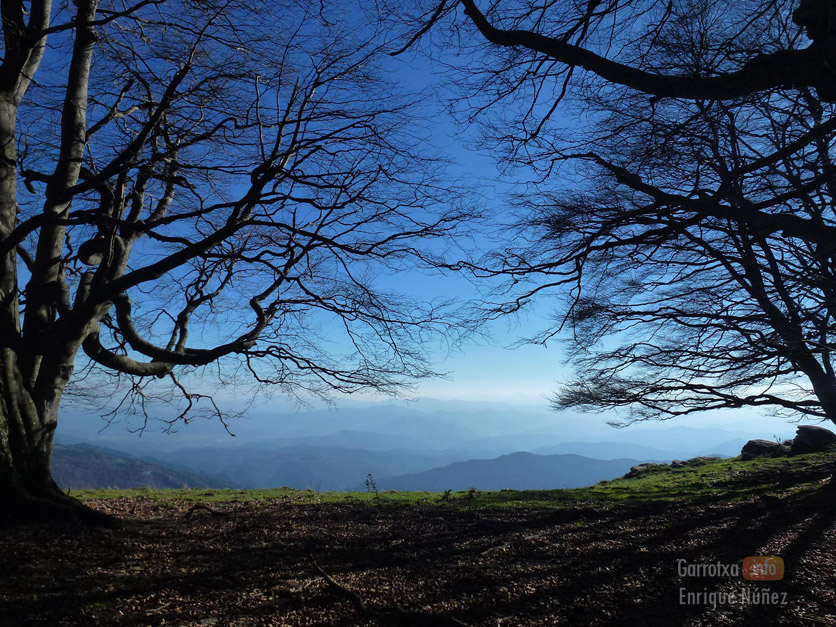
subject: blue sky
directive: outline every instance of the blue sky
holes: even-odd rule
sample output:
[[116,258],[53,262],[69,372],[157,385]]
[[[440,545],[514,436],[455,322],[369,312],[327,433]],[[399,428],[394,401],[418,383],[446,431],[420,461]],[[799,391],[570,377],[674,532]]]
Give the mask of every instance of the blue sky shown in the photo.
[[[541,406],[548,404],[546,398],[555,387],[555,378],[565,370],[561,367],[562,355],[558,344],[547,347],[526,345],[510,349],[521,337],[531,335],[548,323],[546,307],[537,307],[516,320],[509,318],[493,322],[486,328],[489,338],[475,338],[448,356],[441,346],[434,352],[438,370],[450,373],[445,378],[423,381],[418,386],[414,396],[451,400],[489,401]],[[496,217],[505,214],[506,196],[511,192],[511,182],[501,178],[494,156],[476,149],[478,129],[457,124],[446,110],[447,87],[430,62],[411,52],[392,59],[393,71],[406,89],[428,97],[422,113],[432,137],[433,150],[450,161],[449,174],[467,187],[480,209]],[[413,272],[410,276],[398,276],[398,282],[403,289],[416,295],[454,296],[463,301],[488,295],[484,285],[481,293],[464,278],[452,276],[442,279]],[[486,235],[476,234],[473,244],[485,251],[492,245]]]
[[[546,408],[550,395],[558,388],[558,380],[571,377],[559,336],[547,346],[518,343],[521,338],[534,336],[553,322],[555,301],[545,298],[531,305],[519,316],[494,321],[486,328],[491,339],[475,338],[450,355],[441,349],[435,351],[436,369],[447,373],[447,377],[421,381],[408,397],[450,400],[481,401]],[[507,200],[515,181],[501,175],[494,156],[476,149],[478,129],[457,124],[444,109],[445,83],[434,72],[428,61],[413,54],[406,54],[392,61],[398,76],[408,88],[429,96],[424,114],[431,122],[432,142],[435,148],[451,162],[450,173],[469,184],[484,208],[496,215],[506,215]],[[765,411],[742,409],[693,415],[664,422],[661,426],[718,427],[790,434],[795,427],[785,419],[771,416]],[[397,278],[399,286],[415,295],[454,294],[463,300],[481,296],[477,290],[462,278],[448,277],[443,280],[415,273]],[[360,394],[347,402],[387,402],[379,397]],[[583,419],[600,424],[611,418],[589,413]],[[491,245],[488,239],[477,235],[475,244],[486,248]]]
[[[535,304],[518,316],[496,320],[484,328],[490,338],[475,338],[450,355],[437,350],[438,370],[450,373],[444,379],[421,381],[414,396],[451,400],[488,401],[546,407],[549,395],[556,389],[555,380],[569,373],[563,365],[564,356],[559,341],[547,346],[517,345],[520,338],[532,336],[549,325],[554,303],[545,301]],[[480,139],[478,128],[455,121],[446,109],[450,95],[444,79],[436,74],[438,67],[418,54],[407,53],[392,60],[394,70],[405,87],[427,97],[423,115],[430,121],[433,147],[450,161],[449,173],[468,187],[479,207],[498,221],[508,216],[508,195],[512,192],[514,180],[501,176],[496,156],[475,147]],[[462,278],[448,277],[442,280],[417,274],[401,278],[401,285],[415,294],[452,294],[463,300],[490,296],[488,283],[479,290]],[[488,239],[498,233],[492,231],[476,235],[473,244],[485,251],[495,244]]]
[[[545,300],[531,306],[522,316],[494,321],[487,329],[491,339],[474,338],[449,354],[442,344],[429,347],[437,370],[449,373],[447,377],[419,382],[409,396],[449,400],[482,401],[547,408],[549,395],[556,390],[558,380],[570,374],[563,364],[564,354],[559,340],[546,346],[524,345],[511,349],[521,337],[530,337],[549,325],[554,303]],[[449,173],[474,193],[474,201],[489,213],[493,211],[497,217],[506,215],[507,197],[515,181],[501,178],[494,156],[476,150],[477,129],[457,124],[444,110],[445,86],[428,61],[413,54],[407,54],[391,60],[392,71],[405,89],[429,96],[423,111],[425,129],[431,138],[431,149],[450,160]],[[481,296],[476,288],[462,277],[451,276],[444,279],[416,272],[380,277],[382,285],[396,287],[416,298],[455,296],[462,302]],[[711,426],[763,428],[765,437],[784,422],[764,419],[749,410],[675,420],[678,425]],[[337,399],[337,405],[361,402],[388,402],[380,397],[361,394],[349,399]],[[476,233],[471,243],[484,250],[490,246],[488,235]],[[598,423],[605,421],[601,416],[589,415],[584,419]],[[230,391],[221,391],[219,398],[229,397]]]

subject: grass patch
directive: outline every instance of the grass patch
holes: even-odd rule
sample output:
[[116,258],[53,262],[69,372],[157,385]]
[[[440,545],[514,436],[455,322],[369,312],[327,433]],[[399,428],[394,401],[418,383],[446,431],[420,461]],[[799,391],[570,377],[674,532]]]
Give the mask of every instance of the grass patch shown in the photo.
[[142,497],[161,503],[176,501],[205,504],[224,502],[266,503],[279,501],[289,504],[328,504],[386,506],[423,506],[482,508],[551,508],[569,505],[613,506],[626,504],[679,503],[695,503],[717,501],[739,501],[770,493],[783,494],[814,489],[833,471],[836,453],[823,453],[784,458],[743,461],[738,458],[711,461],[698,465],[679,468],[663,467],[653,469],[637,477],[616,479],[585,488],[517,491],[513,490],[489,491],[468,490],[457,492],[322,492],[284,488],[243,490],[235,489],[102,489],[77,491],[72,494],[83,500],[99,500]]
[[206,504],[228,502],[262,503],[279,501],[302,504],[363,504],[416,505],[439,500],[439,493],[427,492],[385,492],[377,493],[351,492],[322,492],[281,487],[269,489],[207,489],[203,488],[159,489],[144,488],[130,489],[89,489],[74,491],[72,495],[82,500],[101,500],[143,497],[160,503],[172,500]]

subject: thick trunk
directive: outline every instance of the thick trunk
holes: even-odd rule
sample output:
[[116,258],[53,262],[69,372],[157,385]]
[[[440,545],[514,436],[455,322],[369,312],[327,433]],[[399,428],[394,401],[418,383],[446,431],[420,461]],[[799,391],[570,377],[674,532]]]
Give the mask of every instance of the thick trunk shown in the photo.
[[[85,520],[105,523],[104,518],[63,493],[50,475],[53,440],[61,396],[72,372],[73,362],[87,327],[79,322],[74,329],[56,332],[54,293],[63,278],[60,260],[64,237],[64,227],[49,221],[39,235],[36,259],[30,279],[24,324],[30,331],[21,335],[20,303],[18,297],[17,250],[11,249],[0,255],[0,519]],[[40,0],[29,5],[29,25],[22,3],[2,2],[3,32],[6,50],[0,73],[0,240],[11,237],[18,222],[16,131],[17,109],[40,62],[46,42],[44,37],[32,37],[49,26],[51,0]],[[66,212],[69,201],[61,194],[76,182],[84,149],[88,78],[95,36],[93,26],[98,0],[78,1],[77,30],[62,121],[59,163],[49,185],[44,211],[48,216],[59,216]]]
[[821,368],[812,372],[806,372],[812,384],[814,392],[827,419],[836,424],[836,382]]
[[69,302],[69,294],[65,292],[64,273],[61,263],[65,242],[66,227],[58,220],[51,218],[66,218],[71,202],[67,192],[77,182],[86,145],[86,131],[88,87],[92,57],[96,38],[95,30],[92,25],[98,6],[98,0],[78,0],[77,7],[75,38],[61,120],[61,140],[58,161],[47,186],[43,213],[48,219],[39,231],[34,264],[26,289],[27,302],[23,333],[26,350],[21,353],[25,384],[32,389],[38,382],[41,365],[46,358],[45,352],[52,350],[50,334],[56,318],[57,301],[64,298]]
[[[0,520],[70,520],[85,517],[84,509],[79,502],[63,494],[53,480],[51,474],[51,459],[55,420],[45,420],[30,392],[24,385],[18,358],[21,343],[17,277],[16,251],[12,250],[0,257]],[[17,218],[16,191],[16,153],[14,139],[16,105],[7,98],[0,97],[0,238],[8,237],[15,227]],[[51,413],[57,415],[57,405],[60,395],[52,394]]]
[[39,416],[36,404],[24,386],[14,351],[3,348],[0,352],[0,522],[55,522],[64,523],[80,521],[97,524],[111,523],[109,517],[91,510],[75,499],[63,493],[52,478],[51,463],[55,421],[44,420]]

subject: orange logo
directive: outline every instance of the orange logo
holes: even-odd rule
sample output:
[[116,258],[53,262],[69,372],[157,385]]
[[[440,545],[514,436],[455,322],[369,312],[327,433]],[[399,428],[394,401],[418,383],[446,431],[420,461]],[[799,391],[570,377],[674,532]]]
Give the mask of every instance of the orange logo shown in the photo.
[[781,557],[773,556],[750,556],[743,559],[742,572],[743,579],[757,581],[773,581],[782,580],[784,576],[784,562]]

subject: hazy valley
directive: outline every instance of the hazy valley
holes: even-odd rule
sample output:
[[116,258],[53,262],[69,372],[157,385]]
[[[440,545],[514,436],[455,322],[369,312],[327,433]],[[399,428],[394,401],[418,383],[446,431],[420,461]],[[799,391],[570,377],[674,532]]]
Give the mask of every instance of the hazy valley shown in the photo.
[[586,486],[625,474],[633,464],[650,461],[668,461],[706,455],[735,456],[747,439],[760,434],[714,428],[644,425],[621,429],[599,426],[585,417],[565,419],[533,408],[472,403],[427,402],[410,406],[386,405],[272,415],[256,412],[230,423],[231,437],[218,422],[206,421],[181,427],[178,433],[164,433],[163,424],[152,420],[140,434],[130,422],[116,422],[103,430],[101,420],[79,412],[66,419],[57,437],[64,447],[57,452],[55,462],[61,485],[74,489],[92,487],[212,487],[269,488],[282,486],[319,491],[364,491],[369,474],[379,490],[543,489]]

